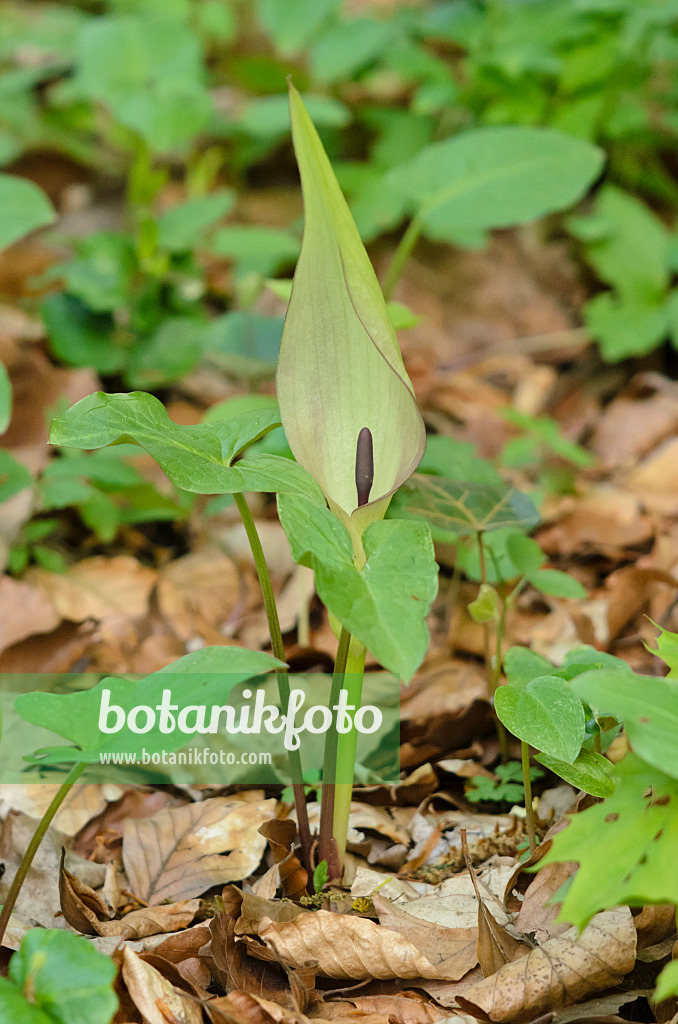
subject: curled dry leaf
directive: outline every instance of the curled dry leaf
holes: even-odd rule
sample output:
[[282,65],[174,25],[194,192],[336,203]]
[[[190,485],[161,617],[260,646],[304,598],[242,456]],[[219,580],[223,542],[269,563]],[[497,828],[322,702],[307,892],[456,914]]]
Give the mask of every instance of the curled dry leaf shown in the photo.
[[[240,916],[243,899],[243,893],[234,886],[227,886],[222,893],[223,910],[219,910],[211,920],[209,926],[211,940],[206,952],[212,975],[227,993],[236,990],[254,991],[283,1006],[292,1006],[290,989],[285,973],[277,964],[256,959],[250,956],[245,941],[237,941],[235,929]],[[298,908],[291,904],[278,903],[273,905],[290,908],[298,912]]]
[[402,922],[395,913],[393,917],[403,929],[402,933],[393,929],[390,922],[377,924],[368,919],[346,914],[319,911],[312,913],[302,913],[289,922],[279,922],[263,918],[258,933],[282,961],[290,967],[300,966],[314,958],[318,963],[318,973],[327,977],[346,979],[384,979],[401,978],[458,979],[475,965],[475,931],[433,928],[426,924],[417,926],[408,914]]
[[323,1018],[331,1020],[341,1020],[352,1016],[357,1023],[358,1019],[364,1022],[366,1017],[373,1014],[380,1015],[393,1024],[433,1024],[447,1016],[447,1012],[443,1009],[415,992],[404,992],[399,994],[389,995],[355,996],[344,999],[324,1003],[321,1010]]
[[184,899],[199,895],[211,886],[245,878],[259,866],[266,842],[259,832],[261,825],[275,816],[275,799],[253,801],[214,797],[205,801],[164,810],[144,821],[129,820],[125,822],[123,841],[123,862],[133,892],[151,905],[156,905],[167,899]]
[[193,920],[200,907],[200,900],[194,900],[154,907],[143,907],[130,913],[118,920],[112,919],[107,903],[99,893],[81,881],[64,867],[65,850],[63,851],[59,875],[59,893],[62,911],[65,919],[75,929],[85,935],[118,936],[131,940],[173,931],[187,927]]
[[259,830],[269,844],[280,873],[280,879],[284,896],[293,900],[297,900],[307,892],[308,874],[301,864],[293,849],[293,844],[296,833],[296,823],[290,819],[282,820],[274,819],[264,823]]
[[529,1021],[544,1013],[581,1001],[617,984],[634,967],[636,952],[636,935],[629,907],[618,907],[595,916],[579,937],[574,927],[563,935],[549,940],[522,958],[506,965],[493,975],[473,986],[457,999],[462,1009],[482,1019],[499,1023]]
[[0,652],[8,647],[35,634],[48,633],[59,625],[61,618],[50,599],[40,588],[25,581],[19,581],[4,575],[0,579],[0,607],[2,611],[0,618]]
[[186,642],[200,636],[208,643],[224,643],[224,637],[220,630],[232,614],[240,598],[239,574],[232,559],[217,550],[206,548],[182,557],[168,564],[159,573],[157,591],[159,608],[178,636]]
[[126,946],[123,954],[122,975],[130,996],[147,1024],[174,1024],[175,1020],[181,1024],[203,1024],[203,1017],[200,1005],[185,993],[177,989],[154,967]]
[[310,1019],[298,1011],[286,1009],[276,1003],[249,992],[241,991],[232,991],[227,996],[214,999],[204,1004],[212,1024],[310,1024]]
[[[90,821],[104,810],[110,802],[118,800],[123,794],[122,788],[113,784],[84,784],[73,787],[56,814],[54,824],[62,832],[72,837]],[[3,784],[0,793],[0,817],[10,809],[19,810],[34,818],[41,818],[49,806],[61,786],[57,783]]]

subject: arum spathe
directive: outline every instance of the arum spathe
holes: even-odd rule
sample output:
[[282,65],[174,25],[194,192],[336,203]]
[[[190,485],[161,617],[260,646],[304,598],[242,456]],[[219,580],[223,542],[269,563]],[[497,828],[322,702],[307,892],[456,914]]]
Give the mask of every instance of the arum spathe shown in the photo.
[[332,511],[346,523],[355,538],[371,522],[384,516],[391,494],[414,472],[425,450],[425,429],[379,284],[319,137],[296,89],[290,85],[290,109],[293,141],[301,178],[305,217],[304,234],[282,338],[276,381],[282,421],[294,457],[312,474],[321,487]]

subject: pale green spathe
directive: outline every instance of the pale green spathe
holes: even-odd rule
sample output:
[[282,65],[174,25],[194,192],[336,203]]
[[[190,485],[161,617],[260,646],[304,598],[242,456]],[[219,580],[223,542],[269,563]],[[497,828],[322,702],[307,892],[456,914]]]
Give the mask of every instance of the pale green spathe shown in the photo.
[[334,512],[348,518],[357,508],[355,477],[356,442],[361,428],[369,427],[374,441],[374,479],[369,502],[357,517],[361,527],[371,520],[383,516],[390,495],[413,473],[425,449],[425,430],[379,285],[321,142],[297,91],[290,85],[290,108],[293,140],[302,183],[306,226],[283,333],[276,382],[282,422],[294,457],[315,477]]

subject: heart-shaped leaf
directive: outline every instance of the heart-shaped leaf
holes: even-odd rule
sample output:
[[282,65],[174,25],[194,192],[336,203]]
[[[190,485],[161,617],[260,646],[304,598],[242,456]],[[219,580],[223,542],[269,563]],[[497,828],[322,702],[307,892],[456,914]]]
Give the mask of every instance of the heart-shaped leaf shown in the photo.
[[520,690],[510,685],[500,687],[495,694],[495,707],[499,719],[515,736],[536,749],[560,760],[573,763],[579,753],[585,737],[585,716],[582,702],[570,689],[565,681],[554,675],[545,675],[533,680]]

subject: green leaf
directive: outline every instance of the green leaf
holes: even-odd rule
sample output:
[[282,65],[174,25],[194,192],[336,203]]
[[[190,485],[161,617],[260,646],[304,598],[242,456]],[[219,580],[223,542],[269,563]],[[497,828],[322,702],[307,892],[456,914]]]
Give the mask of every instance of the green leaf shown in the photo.
[[597,147],[550,129],[508,126],[480,128],[425,147],[413,160],[389,172],[386,179],[387,186],[408,199],[410,211],[419,215],[429,238],[454,241],[468,234],[528,222],[549,213],[566,208],[581,197],[600,172],[604,156]]
[[426,450],[419,466],[420,473],[431,474],[466,483],[474,483],[492,486],[504,486],[503,479],[491,463],[478,455],[475,445],[441,435],[432,435],[427,438]]
[[655,1002],[660,1002],[678,994],[678,961],[674,960],[662,970],[657,981],[657,986],[653,997]]
[[667,256],[668,252],[668,234],[662,223],[641,200],[611,185],[606,185],[597,195],[592,218],[571,219],[568,227],[586,243],[586,254],[601,279],[627,297],[636,297],[646,302],[661,296],[668,284]]
[[205,232],[230,211],[236,198],[231,190],[225,189],[210,194],[190,199],[167,210],[158,218],[158,247],[174,252],[189,251],[200,242]]
[[352,78],[353,74],[383,53],[393,38],[393,31],[388,22],[365,18],[354,18],[341,21],[322,34],[310,52],[311,72],[314,80],[324,84]]
[[35,928],[27,932],[10,963],[8,980],[2,979],[0,986],[0,1009],[4,1010],[3,1019],[9,1024],[100,1024],[108,1024],[118,1008],[118,999],[112,987],[118,970],[111,959],[96,950],[83,938],[62,930]]
[[[183,657],[139,682],[106,677],[96,686],[88,690],[65,694],[34,692],[19,695],[15,701],[15,711],[23,719],[53,732],[72,742],[74,747],[52,747],[40,752],[39,763],[99,762],[101,753],[136,752],[139,748],[139,733],[131,731],[126,723],[117,733],[100,732],[99,722],[103,690],[110,690],[109,706],[118,705],[126,714],[140,704],[154,708],[161,703],[164,688],[171,688],[173,701],[180,706],[221,704],[234,686],[258,674],[270,671],[281,664],[276,659],[265,653],[233,647],[208,647]],[[143,734],[143,746],[150,753],[176,750],[186,745],[189,734],[174,728],[173,732],[161,732],[157,726]]]
[[610,668],[603,668],[579,674],[571,683],[572,690],[590,705],[598,717],[612,715],[623,723],[633,750],[652,766],[678,778],[678,680],[653,676],[643,676],[633,672]]
[[56,294],[47,297],[41,307],[41,313],[45,326],[51,351],[68,366],[91,367],[104,375],[114,374],[123,368],[128,359],[127,349],[115,344],[112,336],[114,326],[112,318],[107,314],[94,314],[76,297],[64,294]]
[[135,387],[156,387],[181,378],[195,368],[202,356],[206,327],[204,321],[196,317],[186,316],[165,318],[143,345],[138,345],[131,354],[126,374],[126,380]]
[[550,662],[544,657],[526,647],[515,646],[508,649],[504,656],[504,668],[509,683],[513,688],[522,690],[531,681],[541,676],[554,674],[554,669]]
[[675,858],[678,847],[678,781],[651,767],[634,754],[629,754],[611,770],[616,791],[604,801],[572,816],[567,828],[553,837],[551,849],[540,862],[540,867],[556,862],[575,861],[580,866],[564,899],[560,917],[582,929],[597,912],[619,904],[642,906],[648,903],[678,903],[678,875],[675,869]]
[[609,797],[614,791],[615,785],[611,775],[611,763],[606,758],[594,751],[582,748],[577,757],[572,763],[556,758],[544,753],[537,753],[536,760],[570,784],[596,797],[601,798]]
[[211,321],[204,331],[203,340],[205,361],[218,367],[227,374],[248,379],[257,377],[271,378],[275,372],[283,326],[283,318],[266,316],[249,311],[232,311]]
[[[238,127],[252,135],[264,138],[274,138],[287,134],[289,127],[289,103],[285,93],[252,99],[238,121]],[[351,116],[350,110],[338,101],[329,97],[322,96],[306,95],[305,102],[309,115],[316,125],[339,128],[344,126],[350,122]]]
[[340,0],[287,0],[283,6],[277,0],[257,0],[256,8],[259,21],[274,41],[279,51],[284,55],[293,55],[306,46],[313,37],[340,7]]
[[33,478],[29,470],[17,461],[5,449],[0,449],[0,502],[3,502],[33,483]]
[[564,680],[554,675],[545,675],[532,680],[524,688],[519,690],[510,685],[499,687],[495,695],[495,708],[500,721],[517,737],[540,751],[572,764],[579,753],[585,737],[585,713],[580,699],[573,694]]
[[558,570],[546,569],[541,569],[529,577],[530,581],[535,588],[545,594],[558,597],[576,599],[581,599],[587,596],[586,589],[576,580],[567,574]]
[[314,482],[302,468],[289,460],[271,455],[252,456],[231,467],[232,460],[254,441],[280,423],[275,409],[257,409],[225,422],[183,426],[173,423],[159,400],[142,392],[111,395],[100,392],[86,397],[53,421],[50,438],[52,444],[68,447],[99,448],[121,439],[136,441],[153,457],[176,486],[195,493],[211,494],[285,490],[319,500],[320,492]]
[[499,621],[500,615],[498,592],[489,584],[483,583],[481,585],[478,597],[468,605],[468,611],[472,618],[477,622],[482,623],[494,621]]
[[669,325],[667,307],[663,301],[621,297],[611,292],[604,292],[591,299],[584,307],[584,315],[587,327],[592,336],[599,342],[603,358],[609,361],[618,361],[633,356],[644,355],[656,348],[667,336]]
[[545,557],[538,543],[531,538],[521,533],[515,532],[507,540],[507,547],[508,553],[516,568],[518,574],[526,577],[531,580],[539,571],[545,561]]
[[657,647],[653,648],[646,645],[648,649],[664,662],[669,668],[668,678],[674,678],[678,677],[678,634],[665,629],[654,623],[660,631],[657,641]]
[[242,275],[256,273],[265,276],[271,275],[295,262],[299,252],[299,240],[289,232],[252,225],[234,225],[229,227],[220,229],[215,233],[209,247],[216,255],[229,258],[236,264],[238,271]]
[[12,388],[7,371],[4,365],[0,362],[0,434],[5,433],[9,425],[12,414]]
[[539,522],[539,515],[530,498],[518,490],[507,485],[487,485],[471,482],[466,483],[444,478],[417,474],[402,488],[397,505],[398,515],[406,518],[421,517],[438,529],[457,535],[466,535],[511,526],[529,530]]
[[[297,459],[317,480],[336,514],[358,533],[363,526],[383,514],[391,494],[416,469],[425,448],[425,431],[379,284],[321,142],[296,90],[290,87],[290,107],[294,146],[301,177],[305,218],[303,242],[283,332],[276,381],[282,419],[291,450]],[[364,427],[371,431],[374,450],[374,476],[369,503],[358,510],[355,470],[357,438]]]
[[326,860],[321,860],[315,868],[313,875],[313,888],[315,893],[319,893],[327,883],[329,879],[328,865]]
[[295,561],[312,567],[315,571],[317,593],[325,605],[356,638],[367,647],[383,666],[408,682],[425,656],[429,640],[425,619],[437,589],[437,573],[430,533],[425,524],[406,523],[395,520],[374,523],[365,530],[363,539],[366,563],[362,570],[356,569],[350,533],[326,507],[292,495],[279,495],[278,502],[280,519],[289,541]]
[[121,232],[97,232],[79,243],[77,257],[58,265],[50,272],[50,276],[64,281],[63,290],[79,299],[88,308],[97,312],[109,312],[127,304],[133,276],[137,268],[132,239]]
[[46,226],[54,221],[55,213],[49,200],[39,187],[32,182],[12,175],[0,174],[0,249],[4,249],[30,232]]

